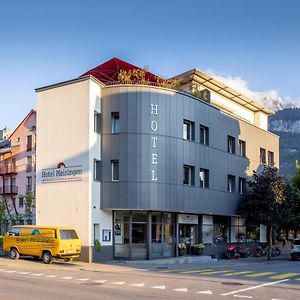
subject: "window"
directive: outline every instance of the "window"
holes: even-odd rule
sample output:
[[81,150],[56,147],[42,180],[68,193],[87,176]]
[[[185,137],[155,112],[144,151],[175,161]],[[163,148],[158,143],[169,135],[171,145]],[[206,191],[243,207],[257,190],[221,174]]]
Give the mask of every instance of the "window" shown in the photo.
[[95,159],[94,162],[94,180],[96,181],[100,181],[101,179],[101,163],[100,161]]
[[32,135],[28,135],[30,136],[27,136],[27,151],[31,151],[32,149]]
[[27,182],[26,186],[26,190],[27,192],[31,192],[32,190],[32,177],[30,176],[26,178],[26,182]]
[[119,133],[120,131],[120,127],[119,112],[113,112],[112,115],[112,133]]
[[61,239],[63,240],[78,239],[78,238],[77,234],[75,230],[59,230]]
[[240,194],[244,194],[246,191],[246,179],[241,177],[239,177],[239,192]]
[[27,159],[26,172],[31,172],[32,170],[32,156],[27,156]]
[[95,111],[94,114],[94,132],[99,133],[101,133],[101,114]]
[[204,188],[208,188],[209,186],[209,171],[208,169],[200,168],[199,176],[200,178],[200,187]]
[[268,165],[272,167],[274,166],[274,153],[270,151],[268,151]]
[[261,164],[265,164],[266,162],[266,150],[264,148],[260,148],[260,162]]
[[209,145],[209,128],[205,126],[200,124],[200,143],[204,145]]
[[112,168],[112,180],[114,181],[118,181],[119,179],[119,161],[117,160],[113,160],[112,162],[111,160]]
[[228,149],[228,153],[235,154],[235,138],[233,137],[228,135],[227,143]]
[[232,175],[228,175],[228,179],[227,190],[229,192],[235,192],[235,176]]
[[193,166],[185,165],[184,164],[183,171],[183,184],[188,185],[195,185],[195,181],[194,168]]
[[19,205],[20,209],[22,207],[24,207],[24,197],[19,197]]
[[195,140],[194,135],[194,122],[192,122],[188,120],[184,120],[183,123],[183,139],[186,140],[193,140],[193,141]]
[[242,140],[239,140],[239,156],[246,157],[246,142]]

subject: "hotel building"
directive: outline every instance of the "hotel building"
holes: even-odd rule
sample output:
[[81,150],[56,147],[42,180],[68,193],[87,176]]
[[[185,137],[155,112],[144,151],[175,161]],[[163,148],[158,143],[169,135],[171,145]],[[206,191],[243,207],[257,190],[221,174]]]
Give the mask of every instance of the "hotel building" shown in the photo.
[[[37,192],[36,217],[38,225],[62,225],[76,227],[83,244],[82,259],[89,262],[110,259],[147,259],[178,256],[178,242],[184,242],[189,246],[199,242],[220,244],[236,240],[239,234],[246,231],[244,220],[238,216],[238,207],[246,187],[246,179],[265,164],[279,166],[279,141],[277,136],[267,131],[267,117],[273,112],[197,69],[173,77],[180,80],[176,89],[170,88],[154,74],[146,72],[142,80],[120,80],[120,71],[131,72],[140,68],[115,58],[87,72],[78,78],[36,89],[37,95]],[[94,239],[100,240],[101,252],[94,251]],[[261,240],[265,236],[262,229]],[[209,254],[210,246],[205,249]]]

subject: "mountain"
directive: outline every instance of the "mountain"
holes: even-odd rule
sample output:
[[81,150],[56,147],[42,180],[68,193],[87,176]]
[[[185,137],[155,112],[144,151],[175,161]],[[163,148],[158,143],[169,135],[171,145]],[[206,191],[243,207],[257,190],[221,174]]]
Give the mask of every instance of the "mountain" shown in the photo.
[[296,160],[300,161],[300,108],[285,108],[285,109],[277,111],[274,115],[269,117],[269,130],[275,134],[280,136],[280,173],[290,178],[294,176],[296,172],[295,165]]

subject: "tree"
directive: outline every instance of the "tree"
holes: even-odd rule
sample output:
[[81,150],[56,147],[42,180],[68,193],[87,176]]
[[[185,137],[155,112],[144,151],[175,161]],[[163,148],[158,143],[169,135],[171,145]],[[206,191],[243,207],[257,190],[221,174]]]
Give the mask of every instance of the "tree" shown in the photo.
[[6,209],[6,203],[4,197],[0,196],[0,235],[6,230],[7,224],[8,218],[7,220]]
[[35,206],[34,204],[34,200],[33,193],[31,192],[27,192],[25,196],[25,200],[24,205],[25,205],[24,209],[24,213],[27,224],[32,224],[33,218],[33,210]]
[[271,167],[265,167],[262,173],[254,173],[251,180],[247,182],[249,185],[249,190],[241,203],[240,210],[241,215],[246,218],[246,222],[258,225],[261,224],[266,225],[268,230],[268,239],[269,247],[268,260],[271,260],[272,241],[273,229],[277,227],[281,224],[286,224],[290,214],[293,213],[295,202],[295,192],[291,184],[287,181],[285,177],[279,175],[277,168]]

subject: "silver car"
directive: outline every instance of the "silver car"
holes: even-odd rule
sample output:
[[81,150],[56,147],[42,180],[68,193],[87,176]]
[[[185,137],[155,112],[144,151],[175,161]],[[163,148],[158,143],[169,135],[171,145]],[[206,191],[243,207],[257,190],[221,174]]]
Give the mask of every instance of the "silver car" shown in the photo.
[[291,253],[290,251],[291,259],[293,260],[297,260],[295,259],[300,258],[300,238],[297,238],[293,240],[291,247]]

